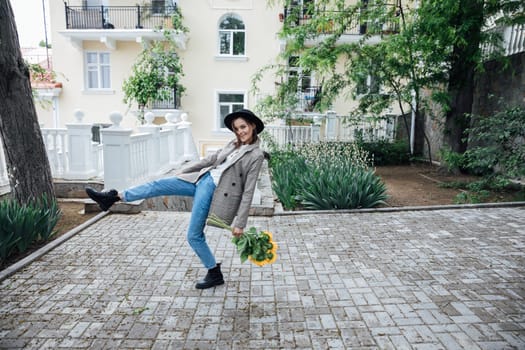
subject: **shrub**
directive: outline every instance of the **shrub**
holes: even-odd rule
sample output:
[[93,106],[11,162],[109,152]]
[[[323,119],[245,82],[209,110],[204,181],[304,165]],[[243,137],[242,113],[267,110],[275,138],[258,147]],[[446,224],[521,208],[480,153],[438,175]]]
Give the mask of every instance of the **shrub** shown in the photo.
[[339,142],[330,142],[304,145],[293,150],[277,151],[272,154],[270,165],[272,173],[272,183],[274,191],[283,205],[287,209],[294,209],[300,204],[307,209],[343,209],[372,207],[382,203],[386,198],[386,188],[379,178],[369,169],[371,162],[366,151],[354,144]]
[[359,142],[359,146],[370,154],[375,166],[396,165],[408,164],[410,161],[410,154],[407,142],[398,140],[399,141],[390,142],[386,140],[381,140],[373,142]]
[[45,242],[56,233],[53,229],[61,215],[61,213],[56,200],[49,200],[44,196],[42,199],[33,201],[28,204],[24,205],[19,204],[16,200],[11,199],[7,199],[0,202],[0,234],[0,263],[4,262],[10,255],[17,251],[21,253],[26,251],[33,243],[41,242]]
[[512,178],[525,176],[525,107],[510,107],[489,117],[478,117],[472,127],[468,130],[470,143],[477,143],[477,145],[465,152],[465,159],[467,168],[472,172],[481,175],[501,174],[503,176]]
[[465,164],[466,166],[466,159],[464,155],[460,153],[452,151],[448,149],[441,149],[439,152],[443,164],[447,169],[450,172],[462,171],[466,171]]
[[270,166],[272,177],[272,187],[276,195],[281,202],[284,208],[288,209],[292,209],[296,208],[298,204],[296,199],[296,195],[299,191],[299,183],[297,180],[297,175],[306,172],[306,165],[303,158],[299,157],[290,151],[277,151],[272,153],[270,161]]
[[366,208],[374,207],[383,203],[386,199],[386,187],[379,177],[375,175],[373,171],[354,166],[341,167],[328,164],[322,168],[313,168],[303,174],[301,178],[301,190],[297,197],[306,209],[324,210],[329,209],[343,209]]

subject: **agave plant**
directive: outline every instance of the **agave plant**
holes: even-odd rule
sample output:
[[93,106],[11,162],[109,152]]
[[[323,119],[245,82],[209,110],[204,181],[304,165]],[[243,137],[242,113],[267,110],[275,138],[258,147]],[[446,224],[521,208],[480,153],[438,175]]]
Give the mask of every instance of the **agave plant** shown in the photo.
[[324,210],[331,209],[343,209],[370,208],[384,203],[387,198],[386,191],[386,187],[379,177],[375,175],[373,171],[359,167],[335,167],[330,165],[326,165],[321,169],[313,169],[305,173],[305,175],[301,180],[301,190],[297,198],[306,209]]
[[278,152],[272,154],[271,162],[272,162],[271,170],[272,178],[272,188],[285,209],[292,210],[296,208],[298,203],[297,202],[296,197],[299,190],[299,183],[297,175],[306,171],[306,165],[304,159],[296,155],[290,151]]
[[278,152],[272,155],[271,165],[274,191],[286,209],[293,209],[300,205],[307,209],[346,209],[374,207],[383,203],[387,198],[386,187],[379,177],[370,168],[371,161],[367,153],[355,144],[330,142],[307,145],[294,151]]
[[3,222],[0,226],[0,260],[3,261],[16,250],[19,252],[24,252],[35,242],[47,241],[55,233],[53,229],[62,214],[55,199],[51,200],[44,196],[39,200],[35,200],[27,204],[23,205],[12,199],[7,199],[0,202],[0,222]]

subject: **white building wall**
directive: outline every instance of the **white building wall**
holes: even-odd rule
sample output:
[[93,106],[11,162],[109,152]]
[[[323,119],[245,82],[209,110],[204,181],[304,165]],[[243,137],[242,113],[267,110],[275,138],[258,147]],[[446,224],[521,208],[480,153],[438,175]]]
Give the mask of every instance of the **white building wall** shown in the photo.
[[[250,94],[251,80],[258,69],[275,60],[279,52],[279,43],[277,33],[281,25],[278,18],[280,7],[269,8],[267,2],[262,0],[213,0],[207,1],[181,0],[178,3],[184,17],[184,25],[189,28],[186,50],[179,50],[184,73],[182,84],[187,88],[182,98],[181,109],[188,113],[197,146],[201,152],[205,152],[206,148],[222,144],[232,137],[231,133],[217,130],[217,121],[216,95],[217,91],[245,91],[247,96],[245,102],[247,108],[253,108],[255,104],[254,96]],[[93,40],[80,42],[77,48],[70,39],[59,33],[66,30],[64,2],[52,1],[50,7],[54,69],[63,85],[59,100],[61,126],[73,121],[74,110],[80,108],[85,112],[85,122],[109,123],[109,112],[116,110],[124,114],[123,126],[133,128],[139,125],[134,113],[136,106],[128,107],[123,101],[122,82],[130,75],[132,65],[142,49],[142,44],[132,41],[116,41],[116,48],[112,50],[99,41]],[[243,19],[246,29],[246,59],[225,60],[218,57],[218,27],[220,18],[227,13],[234,13]],[[111,91],[86,91],[84,87],[84,54],[86,50],[106,51],[111,53]],[[109,6],[133,6],[137,3],[132,0],[107,0]],[[273,91],[273,79],[268,79],[260,86],[263,92]],[[81,2],[70,1],[69,5],[80,5]]]
[[[188,88],[182,100],[183,109],[189,113],[189,120],[193,122],[193,133],[198,144],[199,150],[204,153],[208,144],[213,147],[214,143],[224,143],[225,139],[231,138],[231,133],[218,130],[217,122],[218,118],[216,95],[218,91],[244,91],[248,97],[245,101],[247,108],[253,108],[255,104],[255,98],[250,92],[252,78],[259,69],[275,60],[279,52],[279,42],[276,37],[281,25],[278,19],[279,8],[268,8],[266,1],[245,0],[233,1],[224,0],[220,1],[201,1],[183,0],[179,1],[186,24],[190,30],[187,49],[181,53],[185,76],[182,83]],[[246,32],[246,55],[245,59],[234,58],[229,60],[218,56],[218,27],[221,17],[228,13],[233,13],[241,17],[245,24]],[[267,79],[260,86],[262,92],[274,91],[273,79]]]

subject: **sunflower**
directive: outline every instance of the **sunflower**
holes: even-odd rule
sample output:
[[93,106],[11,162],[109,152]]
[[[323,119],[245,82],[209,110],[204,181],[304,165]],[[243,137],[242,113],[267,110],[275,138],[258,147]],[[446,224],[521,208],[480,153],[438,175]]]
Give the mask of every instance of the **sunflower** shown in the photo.
[[[251,229],[246,230],[242,236],[232,238],[232,243],[234,243],[240,256],[242,262],[249,260],[257,266],[263,266],[275,262],[277,258],[277,251],[278,245],[274,242],[272,233],[268,231],[259,231],[254,227],[249,228]],[[226,229],[232,232],[232,228],[221,219],[215,215],[211,214],[207,221],[208,225]]]

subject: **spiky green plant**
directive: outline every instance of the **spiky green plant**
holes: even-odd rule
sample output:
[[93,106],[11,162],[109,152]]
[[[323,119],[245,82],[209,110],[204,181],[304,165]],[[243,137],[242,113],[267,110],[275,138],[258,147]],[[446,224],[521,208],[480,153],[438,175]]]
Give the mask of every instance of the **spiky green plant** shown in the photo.
[[355,144],[338,142],[323,142],[325,143],[310,144],[290,150],[273,153],[270,165],[272,173],[272,183],[274,191],[283,205],[287,209],[294,209],[300,205],[307,209],[345,209],[374,207],[383,203],[387,198],[385,185],[370,167],[371,161],[366,151],[364,151]]
[[40,199],[31,201],[27,204],[21,204],[17,201],[13,199],[6,199],[0,202],[0,262],[5,261],[14,251],[25,252],[33,243],[46,241],[56,233],[53,229],[61,216],[61,212],[55,199],[50,200],[45,196]]

